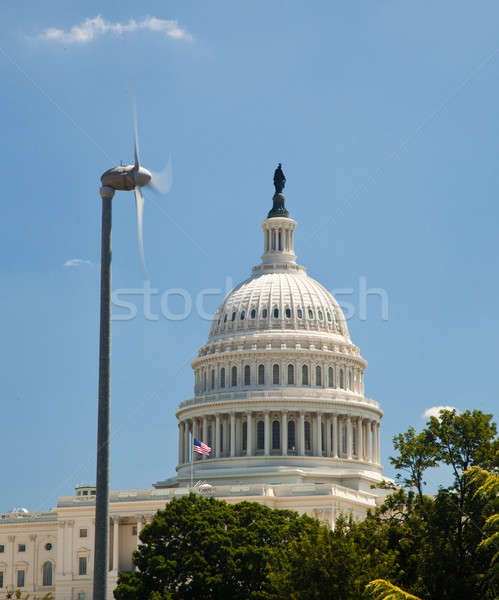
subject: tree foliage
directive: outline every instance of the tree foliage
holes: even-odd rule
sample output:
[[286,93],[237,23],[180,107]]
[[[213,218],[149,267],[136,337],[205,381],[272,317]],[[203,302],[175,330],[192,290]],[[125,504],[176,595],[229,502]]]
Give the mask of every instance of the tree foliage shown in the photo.
[[[492,600],[498,597],[499,575],[499,513],[496,427],[490,416],[474,410],[458,414],[454,411],[442,411],[439,419],[431,418],[419,434],[412,428],[393,439],[397,455],[392,458],[403,487],[394,490],[377,510],[358,524],[347,516],[338,518],[333,531],[308,517],[247,502],[231,505],[216,499],[192,495],[171,501],[141,533],[141,544],[134,557],[137,571],[121,574],[115,594],[117,600],[175,600],[179,599],[328,600]],[[451,466],[454,481],[433,496],[424,495],[424,475],[426,470],[442,464]]]
[[385,580],[378,579],[369,583],[366,587],[366,591],[373,600],[420,600],[419,598],[402,590],[402,589]]

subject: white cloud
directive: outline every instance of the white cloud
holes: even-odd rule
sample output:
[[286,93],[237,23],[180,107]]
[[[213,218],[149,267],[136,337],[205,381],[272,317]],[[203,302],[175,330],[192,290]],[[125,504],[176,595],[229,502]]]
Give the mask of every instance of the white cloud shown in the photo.
[[422,418],[427,418],[434,417],[439,418],[440,414],[441,411],[446,410],[450,411],[454,410],[457,412],[459,412],[457,408],[452,406],[434,406],[425,410],[423,414],[422,413]]
[[64,263],[64,267],[78,267],[84,265],[92,265],[92,262],[89,260],[77,258],[72,259],[68,260]]
[[52,28],[47,28],[37,38],[43,40],[66,44],[84,44],[92,42],[98,37],[109,33],[120,36],[126,33],[142,30],[160,33],[168,37],[181,40],[192,40],[192,35],[188,33],[185,29],[179,28],[177,20],[168,20],[147,16],[138,21],[132,18],[128,22],[124,23],[106,21],[100,14],[95,17],[86,19],[80,24],[72,26],[68,31],[62,29]]

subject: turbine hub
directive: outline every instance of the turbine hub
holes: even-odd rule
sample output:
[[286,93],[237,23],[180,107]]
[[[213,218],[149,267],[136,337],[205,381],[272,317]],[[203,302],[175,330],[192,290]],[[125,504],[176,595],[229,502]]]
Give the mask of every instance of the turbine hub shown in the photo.
[[152,178],[151,172],[144,167],[140,166],[134,173],[135,184],[140,187],[143,187],[149,184]]

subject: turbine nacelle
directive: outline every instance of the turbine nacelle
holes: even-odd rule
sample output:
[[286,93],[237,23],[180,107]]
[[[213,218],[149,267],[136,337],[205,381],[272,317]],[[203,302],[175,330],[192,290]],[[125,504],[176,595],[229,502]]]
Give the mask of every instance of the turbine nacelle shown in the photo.
[[154,173],[140,165],[137,123],[135,104],[132,99],[134,135],[134,152],[135,164],[114,167],[104,172],[101,177],[102,186],[100,192],[102,199],[112,199],[116,190],[127,191],[134,191],[136,209],[139,253],[144,275],[147,279],[147,272],[145,264],[143,244],[143,214],[144,200],[141,189],[149,185],[154,191],[164,194],[168,192],[172,184],[172,177],[171,158],[162,172]]
[[144,167],[140,166],[137,169],[135,165],[123,165],[107,170],[101,177],[102,185],[113,188],[114,190],[131,191],[137,187],[143,187],[149,184],[152,178],[152,173]]

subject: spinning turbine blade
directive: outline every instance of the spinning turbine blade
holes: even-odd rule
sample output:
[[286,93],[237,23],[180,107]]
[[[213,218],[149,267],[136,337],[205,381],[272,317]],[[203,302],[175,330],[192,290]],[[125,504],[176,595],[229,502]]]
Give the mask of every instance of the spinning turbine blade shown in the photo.
[[137,186],[134,190],[135,195],[137,218],[138,244],[139,253],[143,271],[144,272],[144,276],[147,280],[147,272],[145,263],[143,243],[143,213],[144,199],[142,195],[141,189]]
[[160,172],[152,172],[152,178],[150,184],[153,189],[161,194],[167,194],[170,190],[172,186],[172,162],[170,154],[168,162],[164,169]]
[[135,169],[138,169],[140,166],[139,153],[138,132],[136,106],[134,96],[131,97],[132,105],[133,118],[134,134],[134,151],[135,165]]

